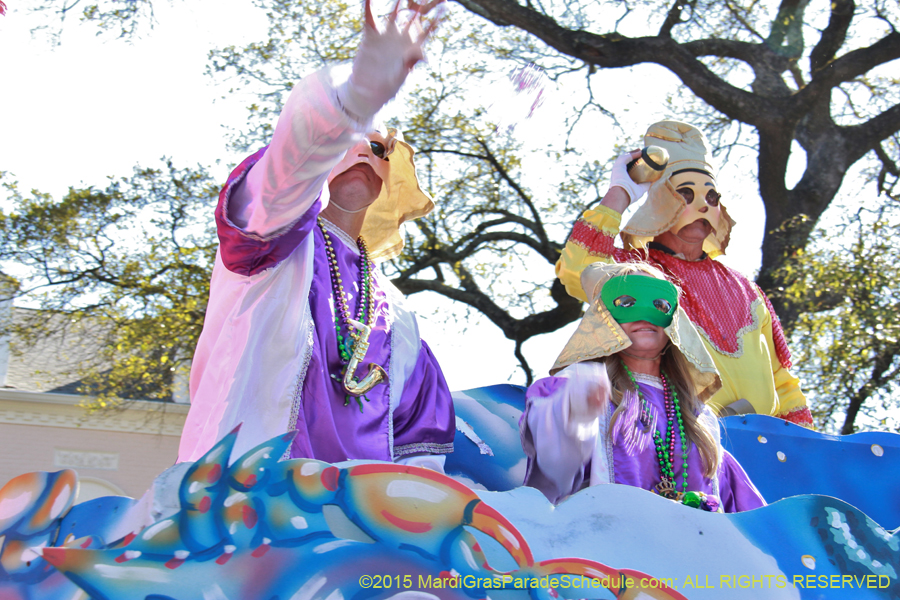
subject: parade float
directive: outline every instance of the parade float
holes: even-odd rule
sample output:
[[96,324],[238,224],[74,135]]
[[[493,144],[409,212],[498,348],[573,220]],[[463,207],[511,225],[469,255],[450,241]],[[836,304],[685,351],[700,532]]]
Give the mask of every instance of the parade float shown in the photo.
[[160,475],[142,498],[104,497],[73,505],[79,478],[74,471],[24,474],[0,489],[0,599],[11,600],[143,599],[147,600],[417,598],[736,598],[900,598],[900,435],[876,432],[833,437],[766,416],[734,416],[723,420],[723,444],[739,459],[770,504],[746,513],[720,514],[691,509],[637,488],[618,485],[588,487],[554,508],[538,490],[520,486],[526,463],[517,432],[525,394],[521,387],[502,385],[454,393],[457,416],[456,450],[446,463],[447,476],[416,467],[356,461],[334,465],[305,459],[279,460],[294,435],[287,433],[236,457],[231,451],[240,430],[230,433],[197,462],[178,464]]

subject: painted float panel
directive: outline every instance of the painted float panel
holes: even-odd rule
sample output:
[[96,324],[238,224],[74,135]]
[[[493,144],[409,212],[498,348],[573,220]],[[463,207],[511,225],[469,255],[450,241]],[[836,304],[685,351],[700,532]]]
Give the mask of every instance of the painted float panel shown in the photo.
[[[732,515],[712,514],[681,506],[637,488],[612,485],[585,489],[554,508],[536,489],[516,487],[525,470],[516,427],[524,391],[514,386],[496,386],[455,394],[461,425],[448,469],[456,480],[426,470],[383,463],[345,463],[334,465],[308,460],[278,461],[292,435],[278,437],[240,457],[231,457],[234,431],[198,462],[176,466],[160,476],[149,494],[139,501],[108,496],[73,507],[75,472],[28,474],[0,488],[0,597],[4,600],[79,600],[113,598],[270,600],[400,598],[689,598],[693,599],[900,598],[900,537],[867,516],[867,510],[878,511],[896,524],[896,474],[898,439],[893,433],[832,438],[764,417],[731,417],[726,422],[726,442],[769,499],[790,496],[758,510]],[[853,485],[829,481],[841,469],[852,471]],[[824,491],[826,495],[796,495],[806,489]],[[829,497],[844,493],[851,501]]]

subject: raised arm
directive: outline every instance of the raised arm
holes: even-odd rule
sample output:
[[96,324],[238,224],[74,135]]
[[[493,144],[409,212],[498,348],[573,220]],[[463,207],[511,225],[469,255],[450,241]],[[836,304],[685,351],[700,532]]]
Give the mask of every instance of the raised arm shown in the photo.
[[[279,235],[297,221],[311,208],[324,189],[329,174],[345,153],[367,129],[341,111],[337,88],[349,86],[344,69],[326,69],[306,77],[295,85],[278,120],[273,137],[266,151],[250,169],[245,178],[232,189],[227,206],[227,218],[234,226],[255,237],[266,239]],[[344,82],[335,81],[343,74]],[[327,198],[322,198],[322,204],[327,203]]]
[[[400,0],[381,28],[376,25],[367,0],[363,38],[351,69],[344,67],[323,70],[301,80],[293,89],[280,116],[268,149],[231,192],[227,208],[227,218],[233,225],[254,236],[265,239],[277,235],[299,220],[313,205],[325,186],[329,174],[347,150],[360,140],[361,136],[373,129],[372,123],[378,111],[396,95],[412,68],[424,57],[423,46],[440,19],[423,26],[423,18],[437,3],[421,6],[410,2],[411,16],[402,24],[399,19]],[[327,194],[322,195],[320,210],[327,204]]]
[[633,151],[619,156],[612,166],[610,187],[602,199],[598,209],[585,211],[575,224],[560,258],[556,264],[556,274],[571,296],[586,301],[586,296],[581,287],[581,272],[589,265],[595,262],[616,262],[614,240],[619,231],[622,214],[631,203],[637,201],[649,188],[650,184],[637,184],[630,179],[626,169],[627,163],[640,155],[640,151]]

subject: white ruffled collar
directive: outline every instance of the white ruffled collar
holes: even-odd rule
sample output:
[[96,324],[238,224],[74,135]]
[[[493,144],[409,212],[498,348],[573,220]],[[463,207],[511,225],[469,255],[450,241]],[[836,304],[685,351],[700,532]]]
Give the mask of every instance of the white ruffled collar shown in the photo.
[[661,378],[645,374],[639,373],[632,373],[635,381],[642,383],[661,390],[663,387]]

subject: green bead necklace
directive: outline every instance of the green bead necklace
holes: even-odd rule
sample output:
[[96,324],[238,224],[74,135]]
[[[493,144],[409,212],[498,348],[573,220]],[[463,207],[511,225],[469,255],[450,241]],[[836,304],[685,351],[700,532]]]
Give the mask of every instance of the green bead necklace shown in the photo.
[[[666,417],[667,422],[665,438],[654,428],[652,433],[658,462],[660,469],[660,482],[653,488],[660,496],[675,500],[679,500],[688,491],[688,460],[685,430],[677,395],[674,387],[670,385],[665,373],[661,371],[661,379],[663,387]],[[644,396],[631,370],[622,362],[624,368],[641,402],[641,407],[639,419],[645,429],[649,429],[652,423],[649,403]],[[679,439],[681,444],[683,474],[682,491],[677,491],[678,485],[675,481],[674,464],[676,435]],[[676,434],[675,427],[676,423],[678,430]]]
[[[318,225],[324,236],[326,252],[333,290],[334,323],[342,367],[340,376],[332,374],[333,379],[342,382],[355,345],[359,340],[359,331],[350,325],[350,314],[346,293],[343,287],[336,254],[329,234],[322,218],[318,216]],[[372,268],[365,241],[360,236],[356,242],[360,253],[359,304],[355,320],[373,328],[376,318],[374,307],[374,285],[372,285]],[[344,407],[349,405],[351,398],[355,398],[359,404],[360,411],[363,411],[363,400],[370,401],[366,396],[355,396],[348,393],[345,397]],[[346,337],[342,331],[347,331]]]

